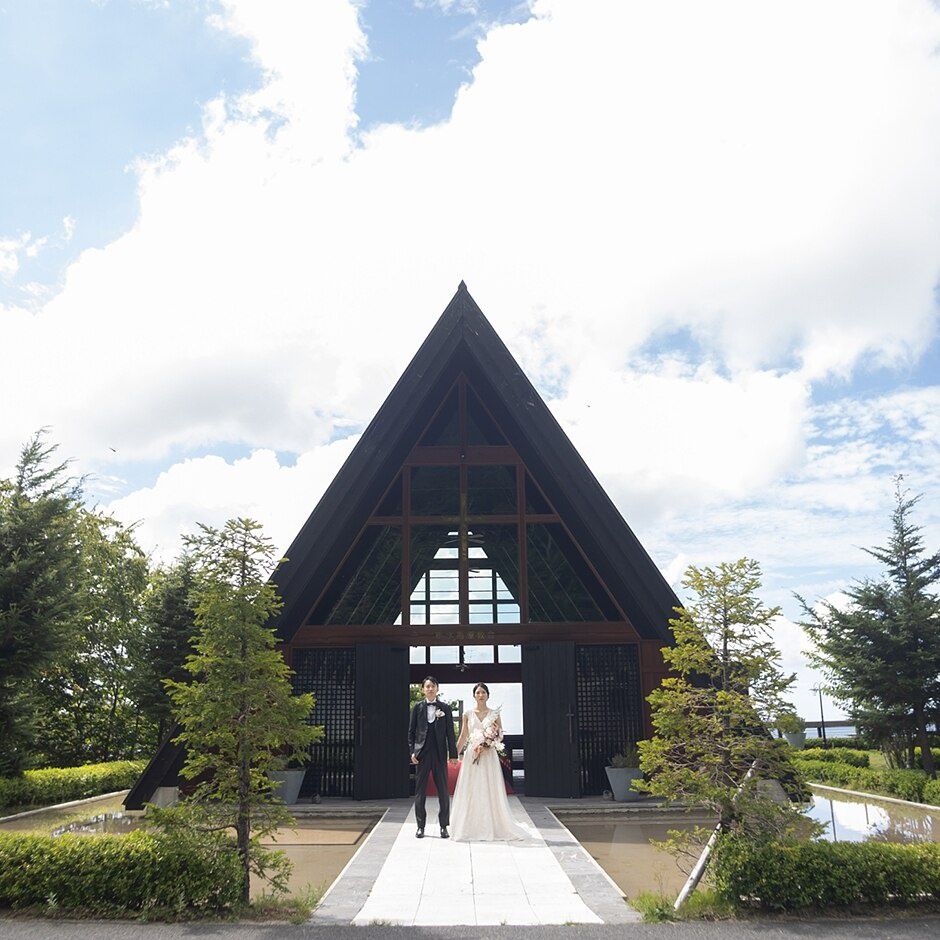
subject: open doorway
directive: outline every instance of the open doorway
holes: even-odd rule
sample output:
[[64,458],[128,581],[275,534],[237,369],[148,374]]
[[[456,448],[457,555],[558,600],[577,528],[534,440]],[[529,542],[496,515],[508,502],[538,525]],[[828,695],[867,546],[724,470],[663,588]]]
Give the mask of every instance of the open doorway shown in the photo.
[[458,732],[460,718],[463,713],[474,707],[473,688],[476,682],[485,682],[490,691],[489,704],[501,710],[508,767],[506,771],[515,793],[524,793],[524,751],[523,694],[521,678],[521,647],[517,645],[466,645],[462,646],[423,646],[410,648],[410,677],[413,702],[420,698],[420,682],[430,674],[440,682],[440,697],[453,704]]

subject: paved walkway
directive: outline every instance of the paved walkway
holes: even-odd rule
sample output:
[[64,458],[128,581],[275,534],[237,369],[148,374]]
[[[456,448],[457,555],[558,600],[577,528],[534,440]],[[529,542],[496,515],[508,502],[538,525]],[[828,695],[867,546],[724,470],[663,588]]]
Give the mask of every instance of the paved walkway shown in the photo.
[[312,924],[389,924],[414,926],[591,924],[636,922],[640,916],[627,904],[619,890],[556,818],[538,801],[527,801],[525,809],[516,797],[509,798],[513,816],[532,836],[526,843],[462,843],[439,838],[436,824],[437,800],[429,797],[427,836],[422,840],[415,839],[415,817],[411,801],[395,801],[314,913]]

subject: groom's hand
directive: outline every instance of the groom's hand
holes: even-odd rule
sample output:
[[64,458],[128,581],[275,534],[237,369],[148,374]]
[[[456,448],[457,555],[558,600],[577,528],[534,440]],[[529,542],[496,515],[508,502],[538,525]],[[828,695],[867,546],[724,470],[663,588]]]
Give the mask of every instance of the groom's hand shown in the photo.
[[415,765],[418,764],[418,759],[415,754],[411,753],[411,763]]
[[456,766],[457,762],[457,758],[450,758],[448,761],[449,765]]

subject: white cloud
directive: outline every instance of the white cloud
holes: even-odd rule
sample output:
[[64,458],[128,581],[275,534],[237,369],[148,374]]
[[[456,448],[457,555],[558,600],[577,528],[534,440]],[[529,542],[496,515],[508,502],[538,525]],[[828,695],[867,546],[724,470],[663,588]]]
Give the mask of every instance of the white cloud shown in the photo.
[[[140,168],[140,216],[133,230],[102,250],[87,251],[70,267],[63,290],[31,316],[9,310],[0,329],[2,392],[15,417],[3,426],[0,450],[10,452],[35,426],[52,423],[67,449],[93,464],[108,444],[137,457],[223,441],[302,452],[329,439],[332,429],[368,420],[462,276],[536,378],[574,380],[629,392],[639,381],[624,369],[644,342],[669,330],[684,330],[733,384],[779,400],[788,422],[763,471],[754,459],[735,466],[746,482],[763,480],[798,453],[801,385],[832,370],[847,371],[864,353],[892,361],[918,354],[933,329],[933,287],[937,279],[940,134],[940,14],[925,0],[901,3],[639,3],[539,0],[530,22],[491,28],[479,47],[483,59],[458,97],[451,120],[428,129],[381,126],[353,145],[356,62],[366,45],[354,4],[226,0],[215,24],[249,38],[266,79],[258,92],[207,106],[204,133]],[[568,415],[574,426],[590,424],[588,416]],[[47,367],[32,364],[41,348]]]
[[173,465],[159,475],[153,486],[139,489],[110,503],[106,508],[126,524],[139,524],[136,533],[142,546],[158,560],[169,561],[181,550],[181,536],[196,532],[196,524],[220,525],[234,516],[248,516],[260,522],[280,552],[285,552],[323,492],[333,478],[357,439],[353,437],[323,447],[299,457],[293,466],[283,466],[272,451],[256,450],[248,457],[229,462],[215,456],[189,459]]
[[[249,39],[264,79],[258,91],[208,104],[201,133],[138,167],[140,210],[134,229],[100,250],[85,250],[51,300],[34,284],[30,309],[4,309],[0,318],[0,464],[9,463],[32,430],[47,424],[81,468],[107,474],[116,460],[160,459],[174,448],[207,451],[220,442],[243,444],[256,453],[232,465],[212,456],[171,467],[153,485],[112,504],[127,519],[143,518],[143,540],[163,551],[197,520],[216,521],[235,512],[257,514],[286,545],[350,444],[328,442],[367,423],[463,277],[640,536],[673,578],[684,558],[706,562],[745,553],[760,557],[777,584],[834,591],[858,546],[880,539],[891,471],[908,469],[915,490],[935,486],[938,400],[936,388],[812,408],[813,383],[860,366],[914,361],[935,331],[940,209],[940,12],[929,0],[808,2],[535,0],[531,21],[489,28],[471,82],[461,89],[449,121],[422,130],[388,124],[356,137],[355,69],[367,51],[357,5],[345,0],[224,0],[214,25]],[[0,241],[0,277],[16,275],[26,242]],[[296,467],[279,466],[273,450],[300,453]],[[923,508],[935,520],[935,496]]]

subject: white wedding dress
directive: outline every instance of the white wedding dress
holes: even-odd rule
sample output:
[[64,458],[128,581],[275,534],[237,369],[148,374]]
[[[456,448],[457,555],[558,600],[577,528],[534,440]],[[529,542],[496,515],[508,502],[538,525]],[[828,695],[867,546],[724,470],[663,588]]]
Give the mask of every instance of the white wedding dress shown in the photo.
[[498,719],[498,710],[492,710],[481,720],[472,709],[468,715],[469,742],[462,761],[451,806],[451,837],[459,841],[516,841],[530,839],[530,834],[513,820],[510,810],[499,758],[493,746],[485,748],[477,761],[473,762],[473,747],[482,740],[486,731]]

